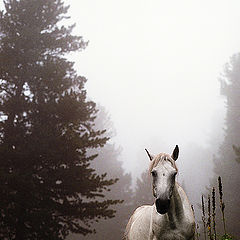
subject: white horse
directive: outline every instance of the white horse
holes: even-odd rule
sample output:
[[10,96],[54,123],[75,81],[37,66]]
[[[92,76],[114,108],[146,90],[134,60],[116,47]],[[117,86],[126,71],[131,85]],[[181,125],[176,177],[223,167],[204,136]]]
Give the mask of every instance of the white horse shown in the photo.
[[167,154],[162,153],[154,157],[145,149],[151,161],[150,166],[150,172],[152,176],[153,195],[156,199],[155,203],[151,206],[147,204],[136,209],[134,213],[131,217],[127,225],[124,237],[127,240],[190,240],[194,239],[195,225],[194,215],[190,204],[184,191],[175,181],[175,177],[178,171],[175,162],[178,158],[179,150],[178,146],[176,146],[171,156]]

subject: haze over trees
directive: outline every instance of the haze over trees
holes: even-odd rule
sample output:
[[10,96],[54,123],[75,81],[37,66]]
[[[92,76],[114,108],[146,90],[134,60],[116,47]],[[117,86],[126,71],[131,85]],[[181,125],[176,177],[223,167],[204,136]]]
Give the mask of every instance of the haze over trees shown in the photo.
[[59,22],[65,18],[68,8],[64,6],[62,0],[5,0],[5,10],[0,13],[0,154],[0,238],[10,240],[47,239],[58,240],[63,239],[71,232],[85,234],[93,232],[90,222],[97,218],[109,218],[114,216],[114,210],[110,207],[120,201],[116,200],[107,200],[104,196],[104,190],[116,182],[116,179],[107,179],[105,174],[97,174],[89,164],[97,155],[88,154],[88,149],[101,148],[106,144],[108,137],[103,136],[104,129],[94,129],[94,122],[97,112],[95,103],[88,100],[84,86],[86,79],[76,73],[71,62],[65,58],[66,54],[83,49],[87,46],[81,37],[72,35],[71,32],[74,26],[62,26]]
[[140,206],[143,205],[148,205],[153,203],[154,202],[154,198],[152,194],[151,178],[150,177],[149,170],[145,170],[137,180],[136,183],[136,185],[134,197],[134,202],[135,208]]
[[[225,98],[226,109],[227,109],[225,120],[225,136],[223,141],[214,159],[214,171],[215,175],[212,179],[212,183],[215,183],[218,176],[222,176],[223,186],[223,191],[225,202],[226,207],[226,211],[227,231],[231,234],[236,237],[236,238],[240,236],[240,229],[239,220],[240,206],[239,202],[240,196],[239,186],[240,188],[240,163],[239,158],[240,154],[240,126],[239,122],[240,118],[240,52],[231,57],[230,62],[226,64],[223,76],[220,80],[221,84],[221,93]],[[218,222],[221,222],[220,217],[222,216],[218,216]]]
[[[131,187],[132,181],[131,175],[125,172],[122,166],[122,162],[118,159],[121,153],[121,148],[116,146],[113,142],[108,142],[99,152],[98,150],[98,155],[95,161],[92,161],[91,166],[95,169],[98,174],[102,174],[107,173],[108,178],[118,178],[117,183],[109,187],[110,191],[104,195],[108,199],[119,199],[123,201],[122,203],[115,206],[113,208],[116,212],[114,218],[108,219],[101,219],[97,222],[92,225],[95,230],[96,230],[96,234],[90,234],[84,237],[79,235],[72,238],[77,240],[84,239],[95,240],[102,239],[106,239],[113,240],[122,238],[130,213],[133,211],[133,191]],[[103,107],[99,106],[99,110],[98,115],[95,121],[95,127],[98,129],[108,129],[103,135],[109,138],[114,137],[115,133],[113,124],[109,115]],[[92,154],[97,150],[91,150]]]

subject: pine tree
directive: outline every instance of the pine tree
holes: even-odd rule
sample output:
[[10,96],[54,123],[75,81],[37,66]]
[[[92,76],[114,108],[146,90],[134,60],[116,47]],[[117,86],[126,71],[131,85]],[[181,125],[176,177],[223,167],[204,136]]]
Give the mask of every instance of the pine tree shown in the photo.
[[[96,234],[92,234],[84,237],[77,235],[69,237],[69,240],[78,240],[82,239],[91,240],[107,239],[109,240],[122,239],[125,229],[127,223],[130,215],[133,211],[132,202],[133,192],[131,188],[131,174],[125,173],[123,168],[122,163],[119,159],[121,152],[121,148],[116,146],[113,142],[108,142],[100,151],[96,160],[92,162],[92,167],[100,174],[107,173],[107,176],[111,178],[119,178],[118,182],[110,187],[111,191],[106,194],[106,197],[110,199],[120,199],[124,201],[120,204],[113,207],[116,212],[115,217],[110,219],[102,219],[95,223],[94,227],[96,230]],[[116,133],[113,124],[109,115],[106,111],[102,106],[98,106],[99,111],[97,117],[95,121],[95,126],[99,129],[106,129],[104,136],[112,139]],[[94,155],[94,149],[92,153]]]
[[55,240],[63,239],[71,232],[85,234],[93,232],[91,222],[98,218],[109,218],[114,216],[114,210],[110,207],[120,201],[107,200],[103,199],[105,190],[114,183],[117,179],[106,179],[106,174],[99,175],[90,167],[90,163],[97,155],[91,155],[87,153],[88,149],[102,148],[109,138],[103,136],[104,130],[96,130],[93,123],[97,113],[95,102],[88,101],[84,85],[87,79],[77,75],[72,63],[66,59],[66,54],[85,48],[87,44],[82,38],[71,34],[74,25],[66,27],[60,25],[60,21],[66,18],[68,7],[64,6],[62,0],[5,0],[5,10],[0,13],[0,155],[0,239],[31,240],[35,239],[44,240],[48,239]]
[[[214,160],[214,169],[215,175],[212,180],[216,184],[218,176],[221,176],[223,181],[225,202],[226,206],[226,214],[227,230],[229,233],[239,237],[240,236],[239,225],[239,221],[240,207],[239,202],[240,196],[239,187],[240,177],[239,173],[240,169],[240,165],[237,161],[239,156],[240,136],[240,123],[239,125],[240,114],[240,54],[235,54],[231,59],[231,61],[226,65],[223,77],[221,79],[221,94],[225,97],[226,101],[226,108],[227,108],[225,124],[225,137]],[[221,216],[218,216],[219,222],[216,226],[221,226]]]

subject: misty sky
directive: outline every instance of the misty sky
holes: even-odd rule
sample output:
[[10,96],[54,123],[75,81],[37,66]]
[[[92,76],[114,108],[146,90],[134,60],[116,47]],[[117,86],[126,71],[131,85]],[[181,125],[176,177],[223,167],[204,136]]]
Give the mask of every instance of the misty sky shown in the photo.
[[70,4],[69,14],[71,18],[71,22],[76,23],[75,34],[82,35],[89,44],[86,50],[72,56],[79,74],[85,76],[88,80],[86,86],[89,97],[106,108],[110,115],[117,133],[113,141],[123,149],[120,159],[124,162],[124,167],[129,171],[141,170],[147,166],[147,156],[145,167],[138,163],[139,156],[145,155],[144,149],[145,147],[154,153],[172,151],[175,145],[179,143],[180,151],[184,152],[192,144],[207,146],[214,138],[221,139],[224,120],[224,102],[219,93],[220,85],[218,79],[223,69],[224,65],[232,54],[240,51],[240,1],[203,0],[199,1],[185,0],[177,1],[147,0],[65,0],[65,4]]
[[140,167],[137,161],[140,153],[144,154],[144,146],[156,153],[163,151],[169,152],[174,148],[175,144],[179,144],[182,151],[193,144],[207,146],[213,134],[221,138],[224,119],[224,102],[219,93],[220,85],[218,79],[223,69],[225,63],[229,61],[229,57],[240,50],[240,32],[239,28],[240,18],[240,1],[196,1],[188,0],[176,1],[146,0],[123,0],[119,1],[109,0],[67,0],[66,3],[71,5],[70,12],[72,19],[77,25],[75,32],[90,42],[86,50],[74,57],[79,73],[89,79],[86,86],[89,95],[94,101],[104,106],[110,114],[118,135],[113,140],[123,148],[121,159],[127,169],[132,171]]

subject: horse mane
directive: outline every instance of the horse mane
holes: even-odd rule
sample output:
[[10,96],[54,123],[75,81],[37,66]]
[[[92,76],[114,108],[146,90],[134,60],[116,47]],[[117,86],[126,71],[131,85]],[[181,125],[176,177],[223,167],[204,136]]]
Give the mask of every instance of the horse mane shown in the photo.
[[153,159],[150,163],[149,169],[149,173],[152,173],[150,172],[154,169],[153,168],[157,166],[159,162],[167,161],[171,162],[172,166],[178,171],[175,161],[169,154],[163,153],[161,153],[159,154],[153,158]]

